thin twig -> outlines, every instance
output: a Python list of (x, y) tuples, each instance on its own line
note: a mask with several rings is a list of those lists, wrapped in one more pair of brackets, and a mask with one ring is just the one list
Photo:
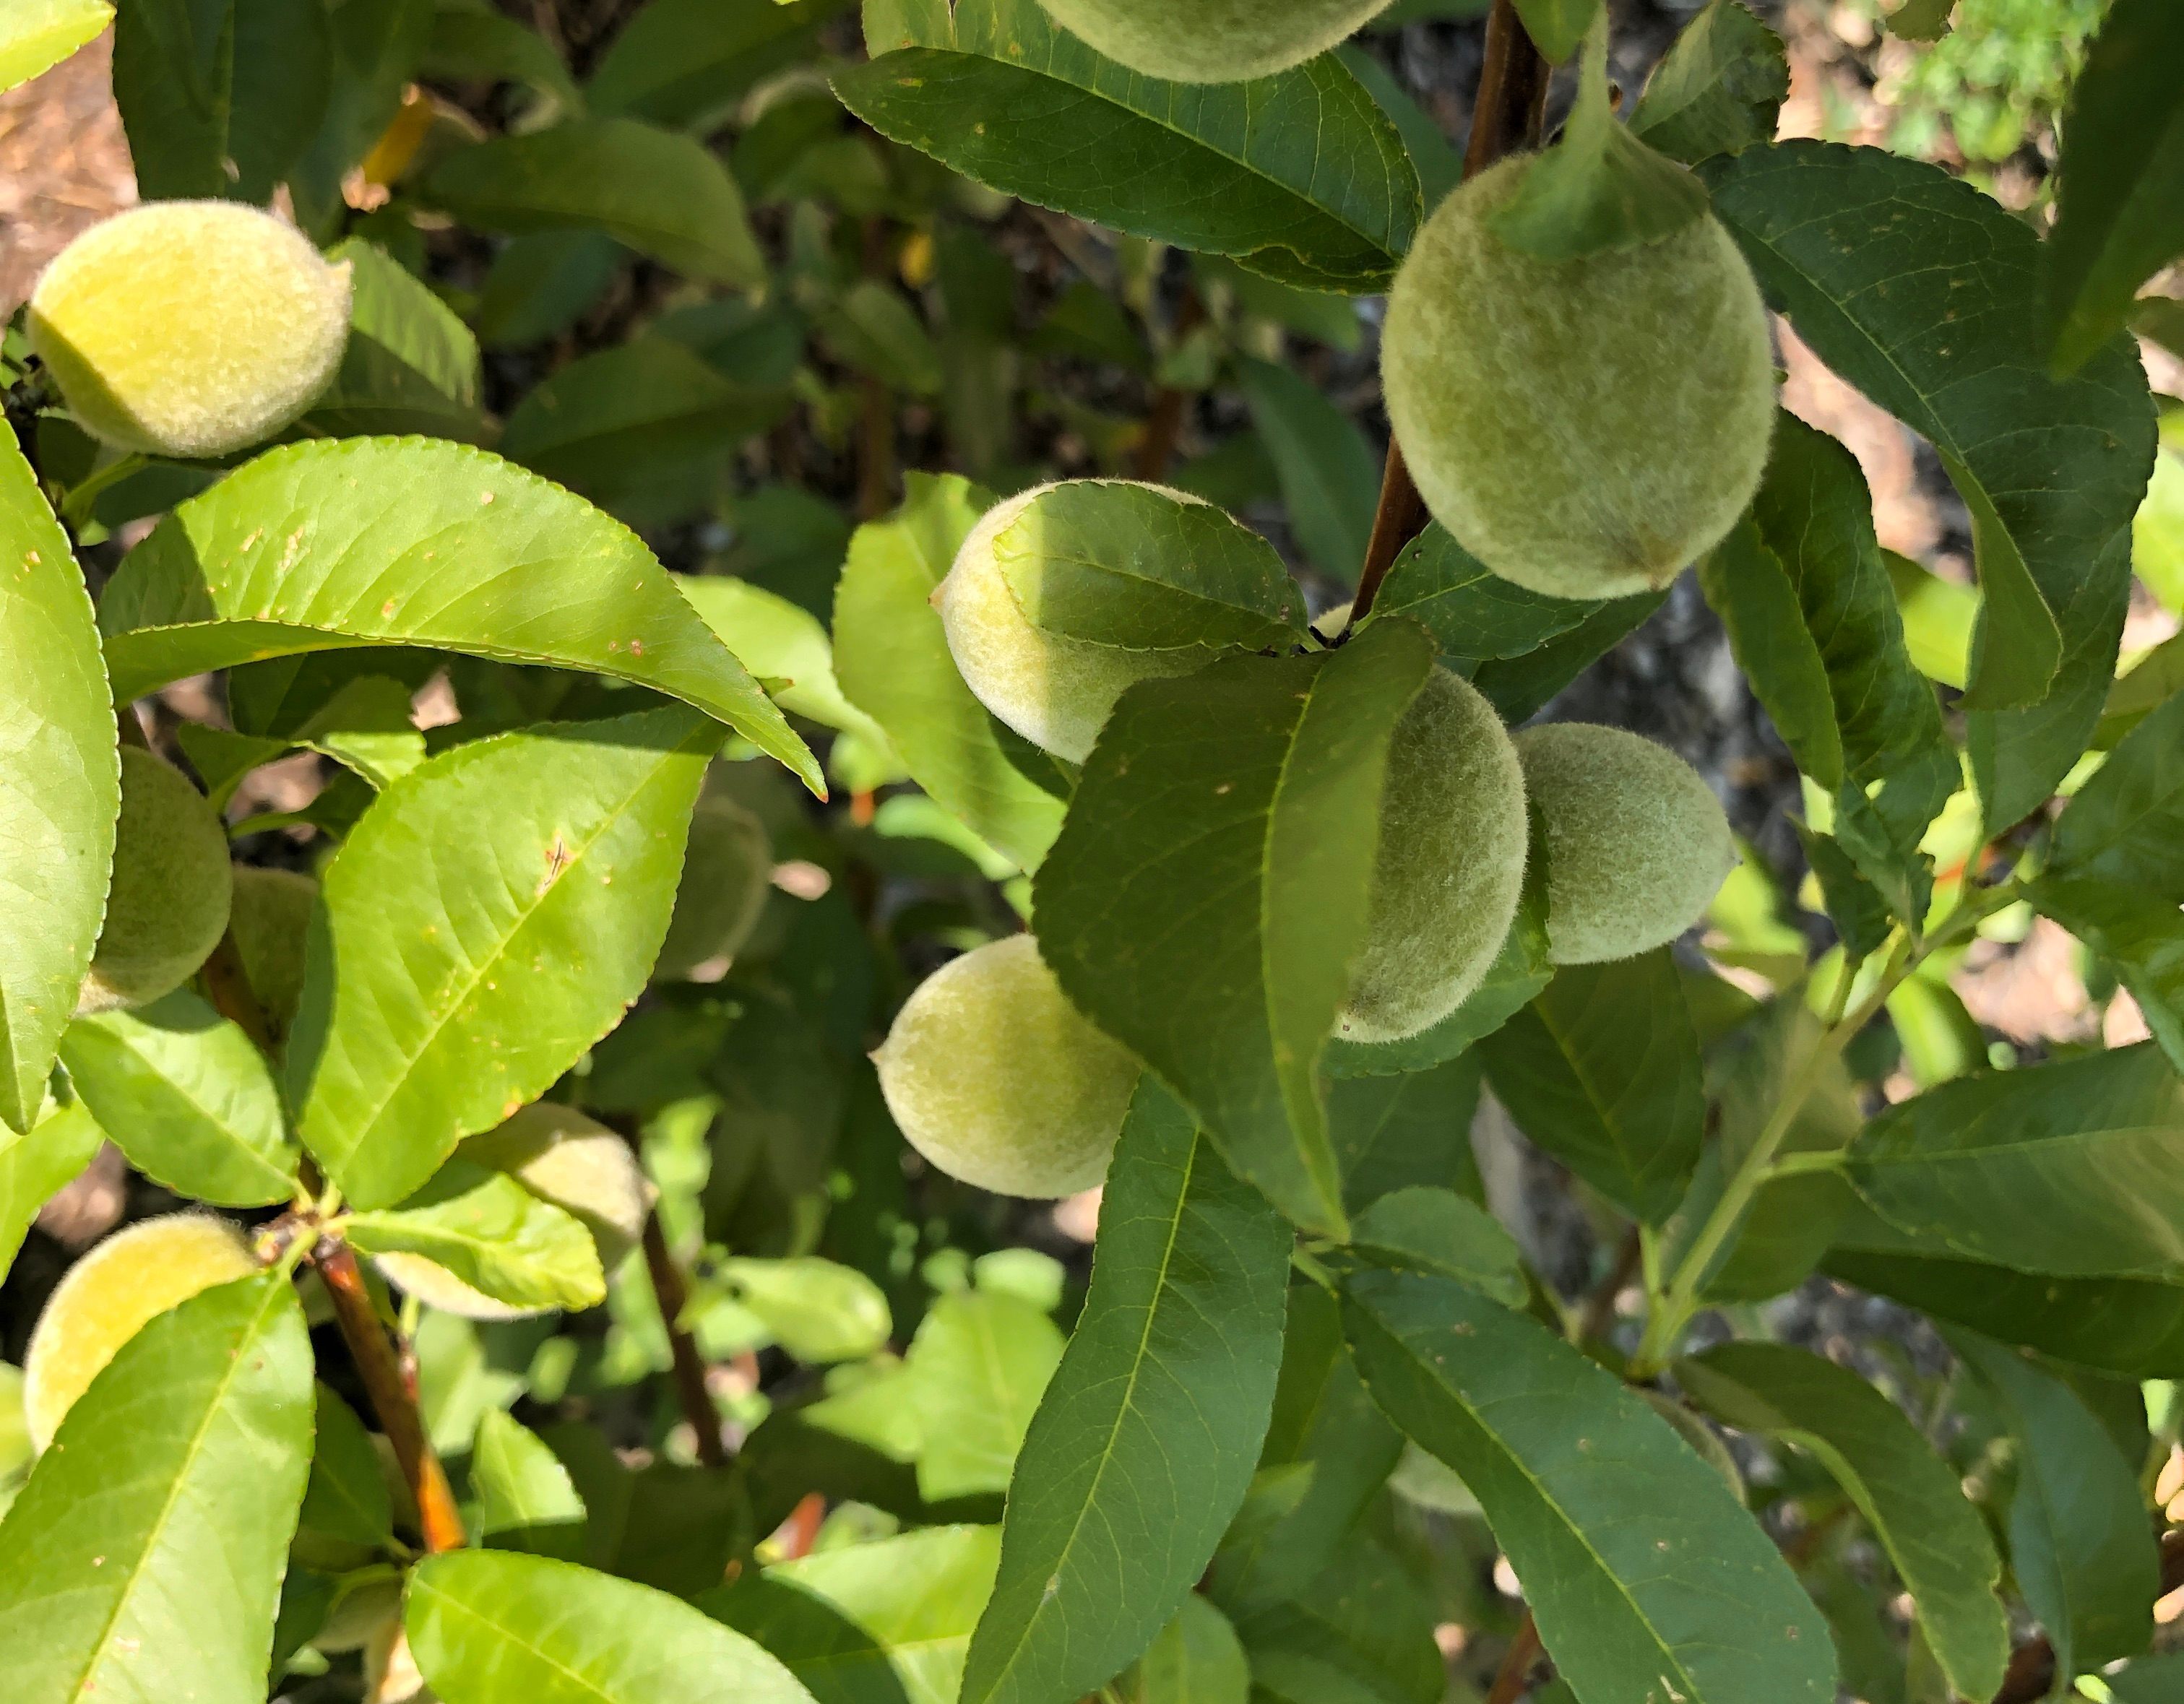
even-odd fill
[(269, 1022), (248, 979), (231, 924), (200, 969), (206, 995), (218, 1013), (237, 1024), (260, 1053), (270, 1060), (276, 1051)]
[[(1511, 0), (1496, 0), (1486, 26), (1484, 60), (1464, 159), (1463, 176), (1468, 181), (1510, 153), (1538, 147), (1542, 135), (1546, 97), (1552, 70), (1524, 31)], [(1423, 531), (1429, 517), (1391, 430), (1379, 503), (1351, 613), (1351, 630), (1371, 610), (1387, 571), (1407, 543)]]
[(328, 1236), (316, 1244), (312, 1256), (332, 1300), (337, 1323), (418, 1508), (421, 1529), (427, 1552), (436, 1554), (461, 1547), (466, 1540), (462, 1520), (443, 1467), (426, 1437), (412, 1384), (404, 1378), (400, 1356), (378, 1317), (353, 1250), (337, 1238)]
[(1513, 1704), (1524, 1690), (1531, 1669), (1544, 1651), (1531, 1610), (1526, 1608), (1488, 1692), (1485, 1704)]
[(642, 1239), (647, 1266), (668, 1335), (673, 1378), (680, 1406), (695, 1434), (695, 1449), (700, 1464), (708, 1467), (724, 1467), (727, 1460), (719, 1417), (708, 1388), (706, 1366), (692, 1334), (679, 1321), (688, 1297), (682, 1272), (666, 1243), (656, 1208), (649, 1211)]

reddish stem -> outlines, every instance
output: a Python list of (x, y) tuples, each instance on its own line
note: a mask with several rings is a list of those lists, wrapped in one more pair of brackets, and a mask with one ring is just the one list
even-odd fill
[[(1552, 70), (1525, 33), (1511, 0), (1496, 0), (1486, 28), (1484, 60), (1464, 160), (1463, 176), (1468, 181), (1510, 153), (1538, 147), (1542, 136), (1546, 97)], [(1405, 545), (1424, 530), (1429, 516), (1391, 431), (1379, 504), (1351, 612), (1351, 630), (1371, 610), (1386, 573)]]
[(666, 1242), (656, 1209), (648, 1214), (642, 1240), (648, 1268), (670, 1343), (672, 1375), (680, 1406), (695, 1434), (695, 1450), (700, 1464), (710, 1467), (725, 1466), (727, 1461), (719, 1417), (708, 1388), (705, 1365), (690, 1332), (678, 1323), (688, 1300), (687, 1284)]
[(1528, 1607), (1524, 1613), (1487, 1696), (1486, 1704), (1513, 1704), (1524, 1690), (1529, 1673), (1543, 1651), (1532, 1613)]
[(312, 1255), (332, 1300), (338, 1326), (415, 1503), (426, 1551), (436, 1554), (461, 1547), (465, 1542), (465, 1529), (445, 1472), (425, 1434), (412, 1378), (405, 1377), (401, 1356), (378, 1317), (354, 1251), (344, 1243), (331, 1237), (318, 1243)]

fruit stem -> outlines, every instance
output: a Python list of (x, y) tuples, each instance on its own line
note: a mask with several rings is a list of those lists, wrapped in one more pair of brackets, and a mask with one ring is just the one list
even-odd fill
[(325, 1236), (311, 1254), (332, 1300), (337, 1325), (416, 1504), (426, 1552), (437, 1554), (462, 1547), (466, 1541), (463, 1523), (447, 1475), (424, 1430), (414, 1383), (376, 1313), (354, 1251), (337, 1237)]
[[(1496, 0), (1486, 25), (1484, 58), (1462, 172), (1467, 181), (1510, 153), (1538, 147), (1542, 136), (1546, 97), (1552, 70), (1525, 31), (1512, 0)], [(1385, 575), (1406, 544), (1424, 529), (1429, 516), (1391, 429), (1381, 489), (1347, 632), (1353, 632), (1370, 612)]]

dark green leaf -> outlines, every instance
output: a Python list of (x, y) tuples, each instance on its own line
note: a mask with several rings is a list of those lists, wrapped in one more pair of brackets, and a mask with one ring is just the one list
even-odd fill
[(1004, 192), (1139, 236), (1234, 257), (1272, 276), (1310, 287), (1369, 292), (1385, 287), (1421, 216), (1418, 184), (1395, 127), (1340, 60), (1323, 55), (1275, 76), (1239, 84), (1178, 84), (1140, 75), (1104, 58), (1056, 27), (1028, 0), (890, 0), (867, 11), (868, 64), (837, 73), (833, 86), (844, 103), (877, 130)]
[(890, 387), (917, 396), (933, 396), (941, 392), (946, 377), (940, 353), (918, 314), (899, 292), (878, 279), (863, 277), (815, 310), (814, 327), (827, 352), (847, 366)]
[(641, 541), (576, 498), (498, 458), (465, 446), (411, 438), (298, 445), (268, 453), (177, 510), (128, 556), (107, 587), (99, 611), (116, 702), (126, 702), (183, 676), (265, 658), (364, 644), (422, 645), (604, 674), (671, 693), (719, 717), (818, 788), (817, 766), (757, 685), (688, 607)]
[(592, 73), (586, 93), (594, 110), (649, 120), (665, 125), (708, 130), (754, 83), (806, 53), (819, 25), (844, 8), (841, 0), (651, 0), (616, 34)]
[(2166, 0), (2120, 0), (2109, 11), (2072, 88), (2071, 107), (2062, 127), (2061, 186), (2053, 232), (2042, 249), (2042, 326), (2051, 358), (2059, 370), (2072, 371), (2107, 343), (2123, 324), (2140, 285), (2184, 251), (2184, 14)]
[(1888, 1108), (1868, 1125), (1849, 1151), (1849, 1176), (1861, 1194), (1886, 1219), (1918, 1236), (1938, 1238), (1964, 1256), (2023, 1270), (2071, 1277), (2184, 1278), (2184, 1087), (2156, 1046), (2146, 1044), (2055, 1063), (1955, 1080)]
[(1595, 661), (1640, 627), (1666, 601), (1666, 592), (1612, 599), (1597, 604), (1580, 622), (1523, 655), (1482, 662), (1470, 677), (1507, 724), (1515, 725), (1530, 718)]
[(560, 334), (599, 299), (617, 272), (627, 252), (612, 238), (592, 231), (549, 231), (513, 238), (495, 256), (471, 318), (481, 341), (488, 348), (506, 348), (536, 342)]
[(1931, 861), (1917, 850), (1920, 836), (1961, 781), (1961, 763), (1947, 738), (1932, 687), (1909, 661), (1894, 589), (1873, 530), (1870, 498), (1856, 463), (1838, 442), (1780, 413), (1764, 482), (1749, 515), (1702, 566), (1701, 584), (1727, 627), (1740, 661), (1804, 771), (1836, 793), (1836, 839), (1897, 916), (1915, 927), (1924, 921), (1931, 891)]
[(76, 1092), (135, 1167), (179, 1194), (232, 1207), (287, 1201), (293, 1188), (299, 1151), (287, 1133), (280, 1099), (266, 1061), (243, 1031), (188, 989), (177, 989), (142, 1009), (111, 1011), (77, 1019), (64, 1035), (62, 1054)]
[[(1418, 179), (1424, 208), (1429, 212), (1461, 181), (1462, 161), (1460, 151), (1451, 144), (1437, 120), (1422, 108), (1385, 65), (1354, 42), (1345, 42), (1333, 50), (1342, 64), (1357, 78), (1399, 131)], [(1345, 348), (1355, 347), (1354, 318), (1346, 342), (1340, 337), (1319, 336), (1319, 339)], [(1307, 327), (1292, 323), (1292, 329), (1306, 331)]]
[(2048, 880), (2091, 881), (2175, 905), (2184, 900), (2184, 693), (2179, 693), (2150, 712), (2122, 739), (2089, 781), (2078, 791), (2058, 821), (2044, 875)]
[(1835, 1696), (1835, 1663), (1824, 1623), (1773, 1544), (1730, 1493), (1719, 1476), (1632, 1391), (1541, 1326), (1442, 1278), (1384, 1272), (1357, 1275), (1346, 1285), (1345, 1319), (1373, 1394), (1405, 1430), (1459, 1473), (1475, 1495), (1521, 1583), (1546, 1650), (1579, 1698), (1591, 1704), (1680, 1697), (1689, 1704), (1823, 1704)]
[(2095, 877), (2081, 879), (2051, 877), (2035, 882), (2027, 894), (2037, 909), (2075, 934), (2096, 954), (2131, 993), (2148, 1029), (2176, 1068), (2184, 1072), (2184, 914), (2174, 900)]
[(1694, 1401), (1724, 1423), (1782, 1439), (1816, 1456), (1847, 1494), (1885, 1548), (1914, 1601), (1925, 1639), (1955, 1694), (1985, 1701), (2000, 1687), (2009, 1649), (2008, 1618), (1994, 1590), (2001, 1564), (1982, 1516), (1964, 1496), (1957, 1472), (1937, 1456), (1917, 1426), (1864, 1378), (1819, 1356), (1774, 1343), (1728, 1344), (1675, 1366), (1677, 1381)]
[(478, 228), (513, 233), (560, 230), (596, 230), (695, 279), (747, 287), (759, 283), (766, 271), (738, 190), (719, 159), (696, 140), (630, 118), (577, 120), (526, 135), (503, 136), (450, 153), (426, 174), (418, 189), (422, 197)]
[(1490, 1083), (1520, 1128), (1530, 1139), (1615, 1201), (1656, 1224), (1674, 1211), (1698, 1159), (1705, 1107), (1697, 1043), (1669, 949), (1663, 948), (1630, 960), (1563, 967), (1534, 1002), (1482, 1044)]
[(314, 1537), (358, 1546), (380, 1547), (393, 1540), (392, 1501), (377, 1450), (357, 1415), (341, 1397), (322, 1383), (315, 1386), (314, 1438), (310, 1469), (298, 1519), (299, 1540)]
[(347, 218), (340, 192), (343, 181), (382, 136), (398, 111), (429, 41), (434, 8), (431, 0), (345, 0), (326, 7), (332, 36), (332, 81), (326, 98), (315, 115), (320, 120), (288, 182), (304, 227), (326, 238), (337, 232)]
[(411, 1649), (426, 1681), (444, 1704), (811, 1704), (811, 1694), (756, 1644), (663, 1592), (566, 1562), (508, 1551), (459, 1551), (427, 1558), (410, 1575), (404, 1617)]
[(429, 75), (444, 80), (506, 81), (524, 84), (553, 102), (559, 114), (581, 114), (585, 103), (560, 55), (538, 33), (512, 19), (482, 8), (456, 8), (436, 10), (430, 41), (421, 68)]
[(1239, 1617), (1236, 1629), (1247, 1647), (1256, 1698), (1285, 1704), (1440, 1704), (1448, 1695), (1447, 1665), (1435, 1641), (1435, 1605), (1420, 1583), (1384, 1545), (1361, 1531), (1349, 1535), (1322, 1572), (1294, 1597)]
[(1347, 990), (1349, 961), (1362, 934), (1389, 737), (1432, 664), (1430, 643), (1415, 625), (1390, 622), (1336, 651), (1288, 658), (1234, 657), (1189, 677), (1147, 681), (1126, 692), (1106, 723), (1034, 890), (1043, 955), (1078, 1005), (1136, 1051), (1194, 1106), (1235, 1167), (1304, 1226), (1340, 1234), (1345, 1217), (1314, 1066)]
[(1351, 584), (1357, 576), (1371, 533), (1380, 483), (1380, 460), (1354, 422), (1312, 383), (1290, 367), (1240, 358), (1237, 373), (1259, 436), (1273, 461), (1292, 532), (1312, 564), (1337, 584)]
[(666, 525), (709, 508), (724, 477), (728, 458), (738, 443), (771, 426), (788, 406), (785, 396), (733, 383), (682, 344), (658, 337), (644, 336), (587, 355), (558, 370), (527, 393), (510, 415), (499, 447), (504, 454), (638, 524)]
[[(1534, 592), (1491, 572), (1435, 521), (1402, 549), (1384, 580), (1368, 621), (1398, 615), (1408, 615), (1426, 626), (1446, 659), (1468, 675), (1485, 660), (1524, 656), (1578, 626), (1604, 606), (1603, 603), (1557, 599)], [(1643, 597), (1622, 603), (1652, 602)]]
[(1524, 178), (1512, 196), (1487, 217), (1491, 230), (1507, 246), (1552, 262), (1658, 242), (1706, 214), (1707, 189), (1683, 166), (1651, 147), (1616, 118), (1607, 85), (1607, 21), (1598, 16), (1588, 36), (1577, 97), (1558, 143), (1524, 166)]
[(689, 813), (719, 732), (711, 724), (678, 707), (593, 724), (571, 724), (466, 743), (435, 759), (383, 792), (323, 871), (320, 905), (307, 953), (304, 994), (287, 1052), (287, 1078), (302, 1140), (359, 1207), (391, 1206), (425, 1183), (462, 1137), (491, 1128), (538, 1096), (616, 1024), (644, 986), (671, 913)]
[(1448, 1189), (1412, 1185), (1381, 1196), (1354, 1218), (1350, 1246), (1384, 1266), (1451, 1277), (1509, 1306), (1522, 1306), (1529, 1292), (1516, 1242), (1485, 1210)]
[(1395, 1075), (1337, 1078), (1330, 1083), (1328, 1107), (1329, 1132), (1344, 1181), (1345, 1198), (1353, 1212), (1393, 1190), (1414, 1186), (1449, 1189), (1477, 1201), (1484, 1195), (1468, 1134), (1479, 1096), (1480, 1067), (1476, 1056), (1461, 1056), (1418, 1071)]
[(1206, 1588), (1223, 1611), (1241, 1620), (1312, 1595), (1314, 1582), (1330, 1569), (1398, 1462), (1402, 1438), (1368, 1395), (1344, 1340), (1340, 1308), (1332, 1295), (1312, 1284), (1298, 1284), (1290, 1291), (1273, 1412), (1248, 1495), (1223, 1537)]
[(775, 1566), (699, 1601), (700, 1608), (751, 1637), (784, 1662), (820, 1704), (956, 1704), (967, 1646), (995, 1579), (999, 1534), (990, 1527), (956, 1525), (933, 1528), (819, 1553)]
[(2099, 1422), (2070, 1386), (2008, 1349), (1959, 1332), (1949, 1342), (1992, 1394), (2017, 1445), (2018, 1475), (2008, 1522), (2010, 1557), (2018, 1587), (2055, 1647), (2057, 1675), (2073, 1675), (2144, 1650), (2152, 1633), (2151, 1606), (2159, 1590), (2159, 1564), (2153, 1531), (2137, 1481), (2136, 1464), (2126, 1462)]
[(1053, 1704), (1102, 1683), (1140, 1651), (1184, 1601), (1245, 1493), (1273, 1395), (1290, 1242), (1285, 1228), (1250, 1188), (1235, 1180), (1181, 1107), (1149, 1079), (1141, 1083), (1120, 1142), (1103, 1206), (1092, 1286), (1078, 1323), (1021, 1451), (1005, 1524), (1000, 1579), (972, 1645), (961, 1696), (967, 1703)]
[(1789, 92), (1790, 71), (1782, 40), (1739, 0), (1714, 0), (1684, 28), (1665, 58), (1653, 71), (1631, 117), (1630, 129), (1641, 140), (1673, 159), (1690, 163), (1772, 141), (1778, 127), (1780, 107)]
[(1211, 504), (1180, 500), (1158, 487), (1125, 482), (1072, 481), (1052, 487), (1033, 499), (992, 541), (995, 559), (1017, 601), (1036, 626), (1078, 640), (1135, 649), (1204, 648), (1266, 649), (1302, 639), (1305, 600), (1270, 545)]
[[(2059, 385), (2034, 365), (2036, 238), (2029, 229), (1976, 190), (1937, 169), (1875, 150), (1795, 141), (1708, 161), (1702, 168), (1720, 216), (1743, 248), (1763, 287), (1824, 361), (1933, 443), (1969, 508), (1985, 596), (1972, 659), (1970, 698), (1986, 713), (2036, 704), (2075, 678), (2058, 666), (2100, 628), (2102, 611), (2084, 600), (2098, 560), (2130, 522), (2151, 462), (2152, 424), (2141, 370), (2120, 348), (2106, 352), (2076, 380)], [(2046, 794), (2077, 754), (1989, 769), (1981, 782), (1992, 826), (2014, 821)], [(2014, 724), (1992, 723), (1999, 744)]]
[(1544, 57), (1552, 64), (1559, 64), (1577, 50), (1600, 8), (1600, 0), (1516, 0), (1516, 8), (1525, 29)]
[(844, 696), (880, 725), (920, 786), (984, 838), (1028, 869), (1036, 868), (1060, 829), (1064, 803), (1017, 767), (998, 739), (995, 722), (970, 692), (949, 652), (940, 618), (929, 600), (983, 506), (983, 494), (959, 476), (910, 475), (905, 503), (892, 516), (860, 526), (850, 544), (834, 606), (835, 666)]
[[(340, 367), (328, 387), (313, 404), (304, 429), (315, 436), (347, 437), (409, 432), (474, 443), (483, 441), (487, 430), (479, 409), (480, 356), (476, 338), (453, 311), (424, 284), (372, 243), (352, 237), (329, 251), (329, 259), (347, 261), (353, 268), (351, 329)], [(441, 14), (442, 18), (483, 14)]]
[(0, 743), (0, 858), (8, 872), (8, 921), (0, 955), (0, 1122), (20, 1133), (38, 1116), (61, 1033), (69, 1022), (103, 921), (119, 810), (119, 768), (114, 725), (90, 601), (64, 534), (38, 489), (37, 480), (11, 438), (0, 437), (0, 560), (9, 565), (0, 596), (0, 652), (12, 660), (0, 674), (0, 724), (23, 732)]
[(174, 1696), (179, 1678), (208, 1701), (261, 1698), (281, 1579), (307, 1477), (312, 1434), (312, 1357), (303, 1310), (285, 1273), (270, 1272), (212, 1287), (154, 1319), (124, 1345), (74, 1406), (0, 1528), (0, 1667), (17, 1697), (61, 1704)]
[(309, 142), (327, 99), (331, 46), (325, 12), (315, 0), (122, 0), (116, 11), (112, 79), (142, 196), (147, 200), (222, 197), (264, 203)]

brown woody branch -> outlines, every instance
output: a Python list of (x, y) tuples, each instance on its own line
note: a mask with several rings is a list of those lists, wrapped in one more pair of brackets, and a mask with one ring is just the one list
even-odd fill
[(1486, 1704), (1515, 1704), (1543, 1651), (1531, 1611), (1525, 1609), (1487, 1694)]
[[(1524, 30), (1511, 0), (1496, 0), (1486, 28), (1484, 60), (1464, 159), (1463, 176), (1468, 181), (1510, 153), (1540, 145), (1551, 69)], [(1351, 615), (1352, 627), (1370, 611), (1386, 573), (1404, 546), (1424, 528), (1429, 516), (1391, 430), (1380, 495)]]
[(461, 1547), (465, 1541), (465, 1528), (446, 1474), (424, 1431), (412, 1379), (406, 1376), (394, 1345), (378, 1317), (354, 1252), (345, 1243), (330, 1236), (316, 1245), (312, 1257), (332, 1300), (337, 1321), (381, 1426), (393, 1446), (399, 1467), (415, 1501), (426, 1549), (433, 1555)]
[[(1139, 479), (1156, 482), (1164, 477), (1178, 442), (1184, 420), (1192, 393), (1170, 384), (1157, 387), (1137, 447), (1135, 466)], [(1186, 284), (1172, 326), (1173, 345), (1178, 347), (1206, 319), (1204, 306), (1195, 286)]]
[(692, 1334), (679, 1321), (688, 1298), (684, 1276), (669, 1248), (655, 1208), (648, 1212), (642, 1241), (647, 1266), (670, 1343), (672, 1376), (681, 1408), (695, 1434), (695, 1451), (702, 1466), (723, 1467), (727, 1462), (719, 1416), (708, 1389), (706, 1367)]

